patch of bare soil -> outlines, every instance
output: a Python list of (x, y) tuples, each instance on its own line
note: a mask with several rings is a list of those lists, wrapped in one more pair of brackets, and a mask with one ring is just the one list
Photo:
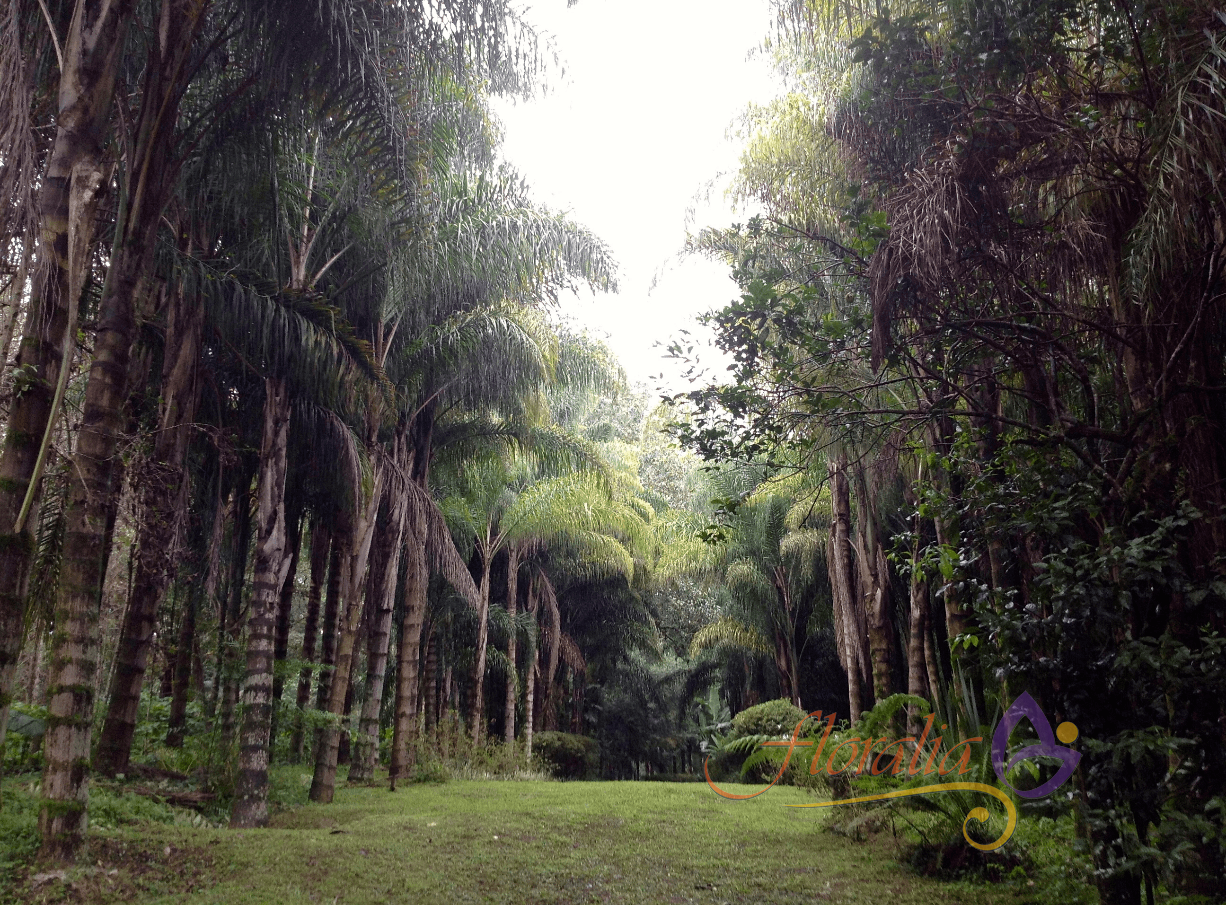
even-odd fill
[(207, 850), (178, 848), (172, 845), (146, 843), (128, 838), (91, 838), (88, 857), (75, 867), (58, 869), (34, 865), (22, 871), (10, 889), (16, 896), (13, 902), (34, 905), (50, 905), (54, 903), (72, 903), (76, 905), (114, 905), (152, 894), (188, 893), (208, 885), (207, 879), (213, 869), (213, 858)]

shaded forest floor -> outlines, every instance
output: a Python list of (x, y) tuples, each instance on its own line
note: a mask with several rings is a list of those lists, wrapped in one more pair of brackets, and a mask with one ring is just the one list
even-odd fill
[[(382, 788), (341, 788), (330, 806), (307, 805), (280, 812), (269, 830), (245, 831), (158, 823), (93, 831), (88, 865), (63, 873), (20, 868), (4, 895), (14, 902), (151, 903), (397, 903), (800, 903), (825, 902), (903, 905), (947, 902), (1019, 905), (1032, 899), (1025, 884), (977, 885), (941, 882), (917, 876), (898, 863), (904, 856), (889, 826), (859, 842), (823, 829), (828, 815), (783, 806), (814, 800), (798, 789), (779, 787), (749, 802), (721, 799), (704, 784), (454, 781), (445, 784), (407, 786), (393, 794)], [(295, 776), (305, 789), (310, 774)]]

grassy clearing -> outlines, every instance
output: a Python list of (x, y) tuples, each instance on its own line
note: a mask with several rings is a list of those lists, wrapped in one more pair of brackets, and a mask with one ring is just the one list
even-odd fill
[[(903, 905), (949, 902), (1016, 905), (1027, 900), (1022, 889), (945, 883), (915, 876), (897, 863), (903, 857), (888, 828), (862, 843), (823, 830), (827, 813), (783, 807), (814, 800), (795, 788), (776, 788), (755, 800), (736, 802), (719, 798), (703, 784), (455, 781), (442, 785), (410, 785), (393, 794), (382, 788), (342, 788), (331, 806), (308, 805), (278, 814), (269, 830), (241, 831), (160, 824), (99, 830), (91, 842), (91, 866), (34, 883), (38, 868), (26, 872), (10, 893), (19, 902), (226, 903), (449, 903), (798, 903), (825, 902)], [(304, 795), (310, 775), (296, 774)]]

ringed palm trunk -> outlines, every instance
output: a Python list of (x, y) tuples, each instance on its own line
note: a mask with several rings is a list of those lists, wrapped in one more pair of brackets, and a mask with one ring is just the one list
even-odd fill
[[(362, 587), (383, 487), (384, 467), (376, 462), (373, 493), (357, 520), (343, 556), (342, 587), (343, 595), (335, 670), (330, 690), (328, 711), (338, 717), (343, 716), (349, 690), (362, 606)], [(309, 797), (313, 802), (328, 803), (333, 799), (341, 729), (336, 725), (323, 728)]]
[(373, 616), (368, 637), (366, 690), (359, 725), (359, 731), (349, 775), (349, 782), (370, 782), (378, 759), (379, 739), (379, 716), (383, 693), (390, 638), (397, 575), (404, 529), (407, 499), (395, 481), (391, 481), (385, 494), (386, 518), (380, 520), (376, 532), (375, 548), (372, 552), (370, 578), (367, 593), (373, 607)]
[(544, 696), (542, 725), (545, 730), (557, 730), (557, 720), (556, 680), (561, 648), (561, 621), (556, 596), (551, 587), (547, 583), (544, 598), (549, 610), (550, 620), (548, 636), (549, 648), (546, 670), (542, 685)]
[(287, 444), (291, 405), (287, 387), (283, 379), (269, 378), (265, 382), (266, 389), (260, 462), (257, 519), (258, 524), (252, 599), (250, 605), (243, 717), (240, 735), (239, 776), (230, 821), (230, 827), (258, 827), (268, 823), (267, 803), (270, 731), (271, 727), (275, 621), (279, 600), (291, 561), (285, 510), (285, 485), (287, 466)]
[(518, 573), (520, 552), (517, 544), (513, 542), (508, 545), (507, 607), (510, 625), (508, 637), (508, 656), (510, 671), (507, 677), (504, 713), (504, 740), (508, 745), (515, 741), (516, 693), (517, 682), (516, 677), (517, 637), (515, 621), (517, 615)]
[(235, 519), (232, 531), (230, 572), (226, 598), (221, 607), (224, 618), (219, 620), (216, 688), (220, 696), (220, 737), (223, 752), (229, 752), (234, 740), (234, 719), (237, 700), (237, 654), (241, 633), (240, 619), (247, 564), (251, 546), (252, 520), (250, 489), (255, 473), (244, 470), (235, 489)]
[[(26, 375), (22, 392), (13, 395), (0, 463), (0, 743), (2, 747), (24, 631), (25, 603), (33, 543), (28, 512), (22, 515), (23, 505), (36, 486), (47, 434), (75, 344), (74, 316), (87, 271), (99, 192), (104, 180), (101, 153), (106, 139), (117, 68), (135, 4), (132, 0), (78, 0), (65, 42), (57, 99), (56, 136), (44, 171), (38, 197), (39, 230), (31, 302), (16, 362), (19, 373)], [(77, 835), (62, 823), (68, 845), (60, 854), (71, 856)], [(83, 811), (85, 792), (71, 794)]]
[[(93, 361), (90, 371), (67, 511), (63, 569), (57, 619), (64, 633), (57, 632), (52, 661), (56, 667), (53, 679), (40, 826), (45, 858), (70, 859), (83, 846), (87, 789), (81, 760), (88, 763), (96, 665), (98, 611), (108, 549), (110, 513), (115, 511), (117, 443), (123, 427), (122, 412), (127, 393), (129, 359), (135, 332), (138, 297), (151, 266), (154, 242), (177, 169), (171, 158), (181, 87), (177, 83), (204, 12), (204, 4), (173, 12), (167, 0), (165, 24), (145, 70), (140, 113), (127, 159), (129, 176), (115, 233), (120, 237), (104, 284)], [(98, 20), (105, 20), (112, 4), (99, 4)], [(80, 33), (74, 30), (67, 51), (74, 52)], [(79, 5), (73, 21), (75, 27), (84, 13)], [(107, 49), (112, 66), (118, 48)]]
[(413, 744), (416, 734), (416, 705), (421, 632), (427, 606), (428, 572), (423, 528), (414, 514), (410, 513), (409, 541), (403, 553), (406, 564), (404, 591), (404, 614), (398, 647), (396, 700), (389, 781), (389, 787), (394, 792), (396, 780), (406, 778), (413, 766)]
[(421, 708), (419, 712), (424, 721), (419, 721), (419, 725), (427, 729), (436, 725), (438, 716), (438, 683), (439, 679), (437, 634), (432, 630), (428, 631), (423, 627), (423, 631), (429, 639), (426, 648), (424, 667), (424, 676), (421, 682)]
[[(139, 495), (140, 522), (131, 594), (120, 637), (108, 699), (108, 708), (95, 759), (95, 769), (109, 776), (124, 770), (128, 764), (155, 621), (175, 566), (171, 558), (186, 506), (184, 465), (198, 394), (196, 375), (202, 316), (200, 305), (187, 301), (180, 290), (172, 296), (167, 329), (167, 348), (163, 366), (161, 411), (153, 452), (141, 476)], [(185, 618), (185, 625), (194, 627), (194, 618)]]
[(328, 577), (324, 607), (324, 618), (321, 641), (321, 666), (316, 705), (316, 709), (325, 710), (331, 697), (331, 689), (335, 673), (340, 603), (345, 560), (344, 551), (346, 536), (344, 532), (332, 532)]
[[(302, 659), (307, 664), (302, 667), (299, 676), (296, 701), (297, 713), (291, 747), (295, 761), (301, 761), (305, 739), (303, 715), (310, 700), (312, 666), (316, 657), (316, 646), (319, 633), (319, 621), (321, 597), (326, 574), (331, 543), (331, 535), (318, 516), (314, 515), (311, 530), (310, 566), (311, 575), (304, 629)], [(333, 625), (335, 620), (335, 608), (333, 608)]]
[(470, 710), (471, 730), (474, 745), (480, 744), (483, 735), (484, 711), (484, 679), (487, 655), (490, 576), (493, 553), (487, 536), (487, 541), (482, 552), (482, 570), (479, 588), (481, 604), (478, 617), (478, 634), (473, 679), (473, 691)]
[[(915, 530), (911, 562), (909, 638), (907, 649), (908, 673), (908, 695), (929, 698), (930, 691), (928, 683), (927, 654), (929, 631), (929, 615), (928, 584), (918, 564), (921, 545), (921, 526), (918, 514), (915, 519)], [(917, 735), (921, 728), (921, 718), (917, 708), (911, 707), (908, 714), (908, 734)], [(923, 480), (923, 471), (921, 466), (919, 481)]]
[(301, 549), (301, 534), (302, 508), (300, 495), (293, 494), (294, 503), (286, 504), (287, 518), (287, 546), (289, 561), (284, 581), (279, 596), (275, 627), (274, 652), (274, 673), (272, 696), (271, 730), (268, 744), (270, 752), (275, 751), (278, 732), (280, 728), (278, 720), (279, 706), (284, 690), (284, 678), (280, 674), (276, 664), (283, 664), (288, 655), (289, 633), (296, 579)]
[(223, 473), (219, 468), (217, 483), (218, 495), (216, 501), (207, 557), (203, 586), (194, 602), (194, 608), (190, 614), (190, 627), (186, 627), (189, 620), (185, 616), (185, 628), (180, 640), (178, 653), (179, 663), (176, 668), (176, 684), (173, 693), (166, 740), (167, 747), (182, 748), (186, 723), (187, 698), (196, 643), (195, 637), (199, 608), (214, 603), (217, 585), (220, 573), (220, 557), (226, 514), (229, 507), (222, 501)]
[(832, 509), (829, 542), (827, 546), (828, 568), (831, 579), (836, 639), (842, 665), (847, 676), (850, 712), (849, 719), (855, 723), (863, 709), (862, 690), (867, 678), (866, 632), (863, 625), (863, 614), (858, 605), (857, 584), (852, 562), (850, 496), (845, 457), (839, 456), (829, 463)]
[[(527, 653), (525, 692), (525, 744), (526, 758), (531, 759), (534, 728), (534, 719), (535, 687), (539, 671), (539, 647), (530, 641)], [(530, 580), (528, 586), (527, 610), (532, 615), (534, 624), (537, 606), (535, 594), (535, 580)]]
[(894, 651), (893, 603), (890, 585), (888, 561), (878, 535), (876, 509), (866, 478), (863, 465), (858, 463), (855, 470), (855, 485), (861, 516), (857, 523), (855, 544), (860, 568), (860, 591), (863, 598), (875, 701), (882, 701), (896, 691), (892, 664)]
[(67, 507), (61, 583), (57, 600), (48, 694), (48, 728), (44, 743), (46, 755), (40, 815), (42, 856), (50, 860), (72, 860), (83, 847), (88, 796), (87, 785), (96, 678), (101, 593), (109, 547), (110, 526), (121, 474), (115, 453), (123, 422), (134, 315), (137, 261), (123, 258), (111, 266), (122, 269), (113, 292), (104, 293), (102, 317), (86, 392), (85, 411), (73, 464)]
[(892, 662), (894, 649), (893, 606), (888, 574), (888, 565), (883, 546), (874, 538), (867, 538), (862, 546), (868, 548), (861, 560), (866, 578), (863, 589), (867, 619), (870, 657), (872, 668), (874, 700), (880, 701), (896, 692)]
[(793, 603), (789, 589), (786, 571), (782, 566), (778, 566), (771, 577), (783, 617), (775, 625), (776, 661), (783, 696), (789, 699), (796, 707), (800, 708), (798, 658), (795, 645), (795, 633)]

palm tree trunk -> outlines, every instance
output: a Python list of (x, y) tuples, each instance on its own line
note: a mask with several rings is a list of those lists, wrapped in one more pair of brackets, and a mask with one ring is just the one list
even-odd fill
[(183, 744), (183, 730), (185, 725), (187, 699), (191, 676), (192, 657), (195, 640), (198, 610), (202, 596), (193, 589), (188, 592), (176, 648), (171, 695), (171, 704), (165, 743), (167, 747), (181, 748)]
[[(88, 269), (99, 192), (104, 180), (100, 149), (105, 146), (116, 74), (135, 0), (79, 0), (68, 31), (60, 72), (55, 140), (42, 175), (38, 199), (40, 231), (31, 301), (17, 358), (18, 373), (24, 374), (22, 391), (13, 395), (0, 463), (0, 746), (4, 744), (10, 702), (24, 631), (25, 602), (33, 539), (23, 507), (35, 487), (58, 396), (75, 348), (75, 325), (70, 324)], [(84, 793), (65, 788), (65, 808), (74, 813), (55, 818), (55, 834), (64, 833), (61, 842), (47, 848), (48, 855), (71, 859), (83, 837), (78, 827), (84, 812)], [(93, 685), (73, 674), (71, 685)], [(56, 733), (64, 745), (80, 745), (79, 737), (72, 742)], [(60, 755), (76, 757), (66, 749)]]
[[(349, 776), (350, 783), (372, 781), (378, 757), (379, 741), (379, 716), (383, 693), (402, 540), (404, 533), (407, 499), (396, 481), (390, 481), (384, 496), (387, 518), (380, 519), (372, 552), (367, 596), (373, 607), (373, 617), (368, 635), (367, 676), (364, 701), (359, 724), (358, 736)], [(413, 685), (414, 699), (417, 685)]]
[[(534, 717), (535, 687), (539, 671), (539, 647), (530, 640), (527, 652), (525, 700), (525, 744), (526, 758), (531, 759), (534, 728)], [(527, 610), (532, 615), (534, 624), (537, 605), (535, 593), (535, 580), (530, 580), (528, 584)]]
[(830, 531), (830, 540), (827, 546), (828, 568), (831, 579), (836, 640), (842, 665), (847, 676), (851, 722), (855, 722), (862, 711), (862, 683), (867, 681), (866, 631), (863, 626), (863, 615), (858, 603), (857, 584), (852, 565), (850, 495), (846, 472), (846, 458), (838, 455), (828, 463), (830, 481), (832, 513)]
[[(373, 492), (363, 511), (359, 512), (353, 532), (346, 532), (351, 540), (346, 546), (342, 571), (343, 610), (337, 647), (336, 668), (330, 690), (328, 711), (338, 716), (343, 716), (349, 691), (357, 637), (362, 611), (362, 589), (383, 487), (385, 468), (376, 463)], [(309, 796), (312, 801), (327, 803), (333, 799), (341, 729), (334, 726), (323, 729)]]
[(230, 821), (230, 827), (257, 827), (267, 824), (269, 745), (273, 702), (272, 693), (275, 613), (290, 565), (285, 508), (288, 430), (291, 411), (290, 397), (284, 379), (267, 378), (260, 462), (258, 509), (258, 529), (252, 599), (250, 605), (243, 719), (240, 739), (239, 776)]
[(438, 653), (436, 635), (431, 631), (427, 644), (424, 669), (425, 675), (422, 683), (422, 707), (420, 712), (424, 718), (424, 727), (431, 728), (437, 724), (439, 695), (438, 690), (439, 673), (438, 666)]
[(243, 473), (235, 490), (235, 522), (232, 532), (232, 547), (227, 601), (224, 606), (224, 618), (219, 625), (219, 639), (217, 688), (220, 695), (220, 730), (221, 748), (227, 757), (234, 739), (234, 719), (237, 697), (236, 657), (241, 633), (240, 619), (247, 562), (251, 537), (251, 513), (249, 493), (252, 476), (248, 473)]
[(893, 665), (894, 650), (893, 601), (889, 582), (888, 565), (883, 545), (876, 539), (863, 538), (862, 547), (867, 547), (861, 560), (863, 573), (865, 577), (863, 592), (865, 596), (870, 657), (872, 668), (874, 701), (882, 701), (896, 692)]
[[(919, 559), (922, 541), (920, 518), (918, 514), (914, 519), (915, 530), (911, 561), (909, 640), (907, 649), (908, 669), (908, 694), (928, 699), (929, 695), (926, 649), (929, 645), (929, 615), (928, 584), (919, 565)], [(911, 707), (908, 714), (908, 733), (917, 736), (923, 723), (918, 708)], [(923, 480), (923, 467), (921, 463), (919, 480)]]
[(131, 596), (124, 620), (111, 681), (108, 707), (95, 760), (95, 769), (110, 777), (127, 768), (155, 621), (174, 570), (173, 556), (188, 500), (184, 469), (190, 432), (188, 427), (194, 418), (199, 386), (196, 376), (202, 318), (202, 307), (186, 300), (181, 287), (171, 297), (162, 379), (162, 400), (153, 452), (140, 474), (138, 535)]
[(344, 566), (344, 537), (342, 533), (331, 533), (331, 546), (328, 579), (324, 608), (324, 618), (321, 643), (320, 678), (317, 692), (316, 709), (325, 710), (331, 697), (331, 689), (335, 673), (340, 600)]
[(42, 856), (50, 860), (72, 860), (85, 844), (87, 781), (97, 672), (98, 634), (102, 589), (121, 472), (115, 450), (124, 425), (123, 412), (127, 389), (139, 262), (134, 256), (121, 256), (112, 266), (104, 293), (94, 359), (87, 384), (84, 411), (70, 481), (61, 577), (52, 647), (48, 729), (44, 743), (46, 755), (40, 816)]
[(294, 502), (286, 505), (287, 517), (287, 541), (290, 559), (284, 582), (279, 595), (277, 610), (274, 646), (274, 676), (272, 690), (271, 726), (268, 745), (270, 756), (276, 749), (276, 740), (279, 728), (278, 716), (284, 688), (284, 677), (278, 674), (277, 664), (283, 664), (288, 656), (289, 633), (292, 614), (294, 590), (301, 549), (302, 506), (299, 494), (292, 494)]
[(29, 267), (35, 236), (25, 236), (21, 241), (22, 250), (19, 265), (10, 285), (8, 294), (9, 298), (5, 305), (7, 312), (4, 318), (3, 327), (0, 327), (0, 366), (7, 367), (16, 325), (21, 313), (25, 284), (28, 277)]
[(510, 626), (508, 637), (508, 656), (510, 671), (507, 677), (504, 716), (504, 740), (508, 745), (515, 741), (516, 694), (517, 681), (516, 676), (517, 634), (515, 623), (517, 613), (519, 550), (515, 543), (511, 543), (508, 547), (507, 607)]
[[(307, 664), (313, 663), (316, 657), (316, 645), (319, 632), (320, 605), (332, 536), (317, 513), (313, 518), (311, 533), (310, 568), (311, 575), (304, 629), (302, 657)], [(308, 664), (300, 670), (296, 699), (297, 713), (291, 747), (295, 762), (301, 762), (305, 740), (303, 716), (310, 699), (312, 669)], [(333, 607), (333, 625), (335, 621), (335, 607)]]
[(888, 562), (879, 536), (875, 502), (868, 484), (863, 463), (857, 462), (853, 471), (855, 488), (860, 516), (856, 523), (855, 546), (858, 556), (860, 579), (860, 592), (863, 598), (869, 644), (869, 655), (872, 674), (874, 699), (880, 702), (896, 692), (893, 668), (894, 649), (893, 602), (890, 585)]
[(389, 780), (391, 790), (395, 790), (395, 781), (407, 777), (413, 766), (413, 745), (416, 734), (416, 704), (421, 631), (427, 604), (427, 595), (429, 574), (426, 562), (424, 541), (417, 518), (411, 512), (409, 538), (404, 553), (406, 568), (404, 587), (404, 614), (398, 647), (396, 703)]
[(544, 693), (542, 723), (544, 730), (557, 730), (556, 674), (559, 663), (561, 646), (561, 627), (560, 612), (553, 589), (546, 584), (544, 599), (550, 611), (550, 623), (548, 636), (549, 650), (547, 668), (542, 687)]
[(473, 692), (470, 709), (471, 732), (474, 745), (479, 745), (483, 736), (484, 710), (484, 683), (487, 654), (490, 577), (493, 553), (487, 538), (482, 550), (482, 571), (479, 589), (481, 605), (479, 612), (478, 630), (473, 678)]
[[(96, 636), (109, 536), (109, 514), (115, 510), (117, 445), (123, 428), (122, 410), (127, 396), (129, 361), (135, 333), (138, 304), (152, 266), (154, 243), (179, 168), (171, 153), (178, 136), (175, 127), (183, 80), (194, 70), (184, 65), (203, 17), (205, 4), (198, 4), (190, 14), (168, 15), (146, 66), (132, 143), (126, 150), (127, 178), (122, 185), (115, 245), (102, 294), (93, 360), (90, 368), (69, 496), (60, 599), (65, 618), (56, 622), (67, 630), (55, 637), (53, 661), (62, 666), (53, 684), (53, 720), (64, 720), (54, 738), (49, 735), (41, 817), (44, 856), (57, 859), (70, 858), (84, 843), (85, 777), (71, 762), (89, 756), (89, 725), (92, 721)], [(66, 61), (82, 51), (84, 30), (109, 21), (114, 28), (101, 44), (108, 67), (115, 66), (126, 21), (113, 18), (114, 8), (131, 11), (129, 2), (100, 3), (93, 21), (84, 19), (86, 0), (77, 9), (66, 50)], [(100, 184), (101, 171), (95, 162), (91, 179)], [(64, 71), (61, 75), (60, 98), (64, 100)], [(102, 118), (110, 111), (104, 107), (95, 114)], [(108, 97), (113, 78), (105, 77)]]
[[(183, 673), (176, 672), (176, 684), (173, 693), (166, 740), (167, 747), (182, 747), (186, 722), (186, 711), (189, 686), (193, 681), (192, 669), (198, 662), (198, 640), (196, 636), (196, 625), (200, 608), (215, 603), (217, 586), (220, 574), (220, 555), (228, 506), (224, 497), (224, 470), (219, 466), (216, 481), (217, 494), (213, 514), (213, 524), (210, 532), (203, 585), (190, 604), (194, 609), (189, 620), (185, 619), (184, 635), (180, 637), (179, 658)], [(198, 697), (203, 694), (203, 675), (196, 684)], [(187, 645), (183, 643), (186, 636)]]

